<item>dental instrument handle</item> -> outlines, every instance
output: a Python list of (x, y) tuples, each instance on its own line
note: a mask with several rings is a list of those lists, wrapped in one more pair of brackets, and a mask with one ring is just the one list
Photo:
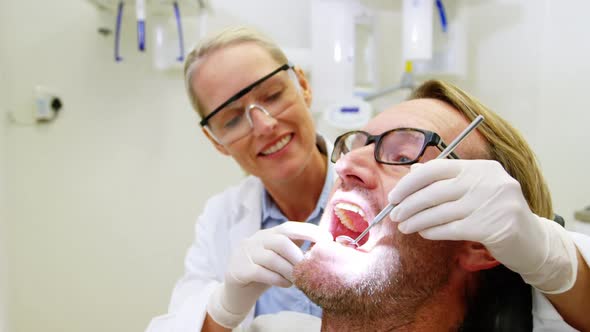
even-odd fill
[[(483, 115), (479, 115), (472, 121), (468, 127), (464, 130), (434, 159), (443, 159), (447, 157), (458, 145), (462, 140), (466, 138), (468, 134), (476, 128), (484, 119)], [(358, 245), (359, 241), (368, 233), (370, 229), (384, 219), (391, 211), (395, 206), (394, 204), (388, 204), (373, 220), (369, 225), (351, 244)]]
[(177, 1), (174, 1), (173, 6), (177, 24), (178, 37), (179, 41), (179, 55), (176, 60), (180, 62), (184, 61), (184, 48), (183, 33), (179, 8), (178, 3)]
[(484, 121), (484, 117), (482, 115), (478, 115), (470, 124), (467, 128), (460, 133), (435, 159), (443, 159), (447, 157), (451, 153), (462, 140), (466, 138), (468, 134), (476, 128), (480, 123)]
[(371, 228), (382, 220), (384, 219), (384, 217), (388, 215), (395, 206), (394, 204), (388, 204), (373, 220), (369, 226), (355, 239), (353, 243), (356, 244), (368, 233)]

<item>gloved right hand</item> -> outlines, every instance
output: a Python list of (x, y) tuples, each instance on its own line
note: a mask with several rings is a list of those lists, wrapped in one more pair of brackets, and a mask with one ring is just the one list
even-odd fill
[(292, 267), (303, 259), (303, 252), (292, 240), (306, 240), (314, 242), (325, 241), (332, 241), (332, 236), (328, 231), (324, 230), (313, 224), (289, 221), (275, 227), (258, 231), (250, 237), (242, 241), (231, 256), (225, 275), (225, 280), (214, 291), (209, 299), (207, 310), (211, 318), (224, 327), (232, 329), (240, 324), (255, 304), (258, 298), (271, 286), (288, 287), (292, 286)]
[(459, 240), (479, 242), (487, 248), (494, 258), (513, 271), (519, 273), (527, 283), (548, 294), (562, 293), (572, 288), (575, 283), (577, 275), (577, 253), (575, 244), (565, 229), (553, 221), (537, 216), (530, 210), (519, 183), (507, 173), (500, 163), (490, 160), (456, 160), (440, 159), (412, 165), (411, 172), (403, 177), (389, 194), (388, 201), (397, 205), (390, 214), (390, 220), (400, 223), (397, 229), (406, 234), (418, 232), (422, 237), (432, 240)]

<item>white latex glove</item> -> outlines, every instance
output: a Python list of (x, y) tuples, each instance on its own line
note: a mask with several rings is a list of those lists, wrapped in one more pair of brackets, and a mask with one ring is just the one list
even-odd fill
[(524, 197), (519, 183), (506, 172), (498, 162), (490, 160), (448, 160), (440, 159), (421, 164), (412, 165), (410, 173), (403, 177), (389, 194), (388, 198), (390, 203), (398, 204), (390, 214), (390, 220), (400, 223), (397, 229), (406, 234), (417, 232), (424, 238), (434, 240), (462, 240), (478, 242), (484, 245), (497, 260), (512, 270), (520, 274), (527, 283), (546, 293), (561, 293), (570, 289), (575, 282), (577, 273), (577, 258), (575, 245), (563, 227), (550, 220), (539, 217), (532, 213)]
[(328, 232), (315, 225), (301, 222), (286, 222), (275, 227), (258, 231), (250, 237), (242, 241), (230, 258), (224, 281), (214, 291), (209, 299), (207, 310), (212, 319), (224, 327), (232, 329), (240, 324), (255, 304), (260, 295), (271, 286), (288, 287), (292, 286), (292, 267), (303, 259), (303, 251), (291, 240), (306, 240), (314, 242), (318, 242), (323, 240), (332, 241), (332, 235)]

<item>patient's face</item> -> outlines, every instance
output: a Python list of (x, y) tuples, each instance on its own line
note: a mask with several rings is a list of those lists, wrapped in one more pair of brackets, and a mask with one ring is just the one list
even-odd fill
[[(306, 259), (295, 268), (295, 284), (325, 310), (351, 314), (363, 314), (380, 309), (386, 302), (388, 306), (399, 304), (400, 309), (411, 311), (447, 282), (453, 259), (455, 243), (447, 241), (428, 241), (416, 234), (404, 235), (397, 230), (397, 225), (387, 217), (372, 229), (360, 247), (355, 249), (333, 242), (316, 244), (306, 255)], [(374, 143), (348, 153), (336, 163), (338, 179), (319, 226), (329, 229), (334, 238), (343, 233), (354, 238), (368, 226), (368, 222), (388, 204), (387, 195), (401, 177), (409, 172), (410, 166), (385, 165), (377, 163), (373, 156)], [(380, 134), (387, 130), (402, 127), (411, 127), (436, 131), (447, 144), (469, 123), (448, 105), (430, 100), (417, 100), (404, 103), (382, 113), (370, 122), (364, 130), (374, 135)], [(428, 147), (421, 162), (435, 158), (441, 152), (433, 147)], [(457, 149), (457, 154), (461, 156), (461, 149)]]

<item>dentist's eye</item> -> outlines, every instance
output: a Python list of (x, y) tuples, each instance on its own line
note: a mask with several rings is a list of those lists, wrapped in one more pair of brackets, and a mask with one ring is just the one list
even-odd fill
[(234, 117), (226, 122), (224, 125), (225, 130), (226, 129), (230, 129), (236, 127), (240, 122), (243, 116), (243, 114), (239, 114)]
[(277, 101), (281, 98), (282, 92), (282, 90), (271, 93), (272, 94), (267, 95), (267, 96), (264, 100), (266, 104), (271, 103)]

